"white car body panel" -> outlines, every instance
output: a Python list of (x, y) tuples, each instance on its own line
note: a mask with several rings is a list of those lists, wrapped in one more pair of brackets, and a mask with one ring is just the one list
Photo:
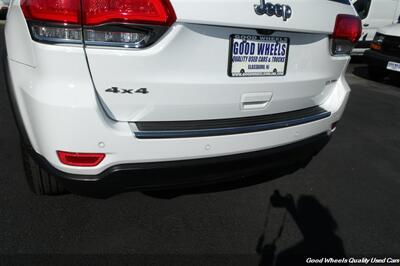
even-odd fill
[[(308, 0), (304, 1), (292, 0), (286, 0), (281, 4), (290, 5), (293, 11), (292, 17), (288, 20), (283, 22), (282, 18), (272, 17), (269, 19), (265, 16), (257, 16), (254, 12), (254, 5), (260, 3), (260, 0), (170, 0), (176, 12), (178, 22), (210, 25), (249, 28), (260, 28), (275, 29), (281, 31), (295, 31), (319, 33), (327, 33), (332, 32), (334, 26), (336, 14), (354, 14), (352, 10), (346, 5), (327, 0), (322, 3), (320, 0)], [(312, 12), (312, 17), (309, 13)]]
[[(368, 42), (372, 41), (378, 29), (387, 25), (395, 24), (399, 22), (400, 16), (400, 0), (371, 0), (371, 5), (367, 17), (362, 20), (363, 30), (360, 39), (360, 41)], [(353, 55), (362, 55), (367, 48), (357, 48), (353, 50)], [(354, 0), (351, 2), (355, 2)]]
[[(73, 174), (96, 175), (116, 164), (171, 161), (213, 157), (262, 150), (292, 143), (322, 133), (331, 133), (331, 125), (341, 119), (350, 91), (343, 74), (351, 57), (347, 56), (330, 56), (329, 51), (329, 35), (333, 29), (337, 13), (355, 14), (350, 6), (327, 1), (311, 11), (325, 11), (324, 15), (308, 16), (305, 10), (322, 1), (288, 1), (293, 7), (293, 18), (284, 23), (282, 19), (274, 18), (269, 28), (277, 29), (276, 36), (284, 35), (291, 38), (291, 42), (287, 75), (282, 77), (233, 78), (227, 77), (228, 37), (233, 33), (257, 34), (256, 30), (228, 27), (241, 25), (248, 27), (267, 25), (268, 17), (254, 15), (253, 1), (231, 1), (171, 0), (177, 14), (178, 20), (163, 37), (151, 47), (142, 50), (84, 47), (77, 45), (56, 45), (42, 44), (32, 41), (18, 1), (16, 0), (10, 9), (5, 31), (11, 82), (26, 131), (34, 150), (48, 160), (51, 165), (62, 171)], [(317, 121), (287, 128), (243, 134), (196, 138), (143, 140), (134, 137), (134, 121), (193, 120), (240, 117), (285, 112), (315, 106), (320, 106), (332, 113), (330, 117)], [(105, 160), (95, 167), (73, 167), (61, 164), (57, 157), (56, 150), (79, 152), (97, 152), (106, 154)], [(241, 98), (244, 93), (272, 92), (273, 97), (265, 108), (250, 111), (241, 109)], [(103, 93), (108, 86), (117, 86), (129, 88), (148, 87), (150, 94), (124, 98)], [(190, 54), (189, 48), (204, 45), (208, 50)], [(236, 17), (245, 6), (250, 7), (240, 19)], [(209, 11), (212, 5), (216, 11)], [(319, 19), (325, 23), (316, 23)]]
[(400, 37), (400, 24), (392, 24), (394, 25), (389, 25), (381, 28), (376, 32), (386, 35), (395, 36)]
[[(229, 53), (229, 35), (234, 33), (241, 34), (257, 35), (256, 30), (234, 29), (226, 27), (175, 24), (167, 36), (156, 45), (143, 51), (121, 50), (108, 50), (88, 47), (86, 51), (94, 83), (102, 102), (111, 118), (118, 121), (139, 121), (190, 120), (194, 117), (201, 120), (269, 114), (300, 109), (318, 105), (327, 97), (325, 83), (330, 80), (335, 80), (343, 67), (343, 61), (333, 59), (326, 50), (329, 45), (329, 39), (326, 35), (316, 34), (285, 33), (277, 32), (271, 36), (287, 36), (291, 39), (287, 75), (282, 77), (262, 77), (232, 78), (227, 75), (227, 65)], [(242, 111), (241, 97), (249, 93), (260, 93), (269, 92), (273, 94), (273, 98), (268, 107), (249, 111)], [(112, 86), (131, 89), (148, 88), (149, 94), (144, 95), (136, 94), (124, 95), (105, 92)], [(321, 56), (311, 57), (310, 51)], [(193, 50), (206, 52), (194, 53)], [(327, 61), (330, 67), (326, 69)]]

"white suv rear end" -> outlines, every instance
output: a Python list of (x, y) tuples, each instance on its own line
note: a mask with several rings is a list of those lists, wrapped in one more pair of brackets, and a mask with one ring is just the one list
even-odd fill
[[(23, 136), (26, 172), (35, 192), (41, 194), (53, 194), (61, 192), (64, 186), (73, 191), (97, 190), (99, 184), (126, 189), (178, 185), (215, 181), (220, 178), (205, 173), (194, 180), (189, 176), (217, 164), (236, 163), (244, 158), (252, 158), (320, 136), (329, 135), (342, 115), (350, 92), (343, 75), (350, 58), (349, 54), (361, 31), (360, 21), (347, 0), (311, 0), (307, 1), (287, 0), (282, 4), (253, 0), (170, 0), (14, 0), (10, 8), (6, 28), (7, 62), (11, 96), (20, 130)], [(189, 170), (189, 175), (177, 178), (163, 172), (167, 169)], [(82, 189), (75, 189), (78, 183)]]

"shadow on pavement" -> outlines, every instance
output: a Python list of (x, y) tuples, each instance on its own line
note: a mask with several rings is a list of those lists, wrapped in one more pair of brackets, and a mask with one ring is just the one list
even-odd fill
[[(346, 257), (342, 239), (334, 232), (339, 228), (329, 209), (321, 204), (314, 196), (304, 195), (300, 196), (296, 203), (292, 195), (288, 194), (283, 197), (278, 190), (271, 196), (269, 206), (267, 210), (267, 214), (264, 231), (260, 237), (256, 248), (257, 252), (261, 257), (259, 266), (276, 265), (307, 265), (307, 258), (319, 259), (324, 258), (333, 258), (340, 259)], [(293, 246), (288, 248), (277, 254), (276, 255), (277, 243), (284, 231), (287, 213), (293, 218), (303, 237), (303, 240)], [(276, 237), (272, 241), (271, 243), (265, 244), (265, 234), (268, 224), (271, 206), (274, 208), (283, 208), (285, 211), (282, 222)]]
[(293, 173), (306, 166), (310, 161), (305, 161), (280, 169), (276, 169), (269, 171), (262, 175), (248, 176), (236, 179), (237, 180), (218, 183), (210, 185), (193, 187), (171, 190), (145, 191), (141, 192), (146, 195), (154, 198), (163, 199), (173, 199), (181, 196), (197, 194), (201, 194), (212, 193), (231, 190), (257, 185), (262, 183), (271, 181)]
[(145, 195), (156, 198), (165, 199), (171, 199), (185, 195), (196, 194), (210, 193), (231, 190), (255, 185), (274, 180), (293, 173), (302, 168), (305, 168), (315, 155), (317, 155), (329, 141), (329, 136), (316, 142), (302, 147), (258, 159), (244, 161), (232, 162), (230, 167), (241, 170), (251, 166), (253, 163), (257, 166), (255, 172), (248, 173), (244, 172), (242, 175), (233, 177), (233, 180), (224, 181), (202, 186), (198, 186), (186, 188), (146, 191), (142, 191)]

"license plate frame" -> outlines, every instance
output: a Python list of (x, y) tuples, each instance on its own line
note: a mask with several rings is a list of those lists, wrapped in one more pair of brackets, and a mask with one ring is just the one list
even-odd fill
[[(237, 34), (232, 34), (229, 38), (229, 44), (228, 67), (228, 76), (233, 77), (284, 77), (287, 73), (287, 69), (289, 56), (290, 42), (290, 37), (270, 36), (257, 35)], [(266, 43), (273, 44), (286, 44), (286, 49), (284, 55), (273, 55), (272, 57), (282, 58), (278, 60), (284, 59), (283, 66), (281, 66), (279, 71), (276, 72), (272, 71), (262, 71), (254, 72), (256, 71), (244, 72), (233, 71), (233, 68), (235, 68), (233, 60), (235, 55), (234, 54), (234, 47), (235, 41), (246, 40), (251, 42), (249, 43), (264, 43), (264, 46)], [(260, 57), (267, 57), (272, 56), (270, 55), (261, 55), (258, 53), (257, 44), (256, 46), (256, 55), (251, 55), (258, 57), (258, 61)], [(263, 62), (265, 66), (273, 64), (281, 63), (283, 62)], [(253, 65), (263, 65), (259, 62), (253, 62), (258, 64)]]

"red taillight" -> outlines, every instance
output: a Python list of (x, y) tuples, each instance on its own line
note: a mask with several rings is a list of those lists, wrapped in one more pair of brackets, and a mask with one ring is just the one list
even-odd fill
[(92, 167), (96, 166), (101, 163), (101, 161), (105, 158), (105, 154), (101, 153), (77, 153), (71, 152), (57, 151), (57, 154), (59, 159), (63, 164), (73, 166), (88, 167)]
[(91, 0), (83, 0), (83, 9), (84, 25), (94, 25), (103, 24), (109, 22), (138, 23), (136, 24), (153, 24), (170, 26), (175, 22), (176, 18), (174, 11), (169, 1), (170, 0)]
[(331, 40), (331, 54), (336, 56), (337, 55), (349, 55), (351, 52), (355, 44), (361, 36), (361, 20), (356, 16), (340, 14), (336, 17), (336, 21), (334, 29)]
[(156, 42), (168, 29), (176, 20), (176, 16), (173, 8), (169, 0), (21, 0), (21, 7), (28, 22), (32, 38), (36, 41), (48, 43), (64, 43), (85, 44), (88, 46), (106, 46), (130, 48), (141, 48), (146, 47)]
[[(169, 0), (82, 0), (83, 11), (82, 12), (84, 18), (83, 25), (97, 25), (109, 22), (118, 22), (129, 23), (148, 24), (165, 25), (170, 26), (176, 19), (175, 13)], [(21, 6), (26, 19), (33, 20), (77, 24), (81, 23), (81, 0), (21, 0)]]
[(332, 38), (337, 39), (343, 39), (351, 41), (353, 43), (357, 42), (361, 35), (362, 29), (361, 25), (361, 21), (358, 17), (351, 15), (347, 15), (341, 14), (337, 16), (334, 31), (332, 35)]
[(75, 24), (81, 24), (81, 19), (80, 0), (21, 0), (21, 7), (23, 11), (25, 18), (29, 20), (45, 21), (52, 22), (64, 23)]

